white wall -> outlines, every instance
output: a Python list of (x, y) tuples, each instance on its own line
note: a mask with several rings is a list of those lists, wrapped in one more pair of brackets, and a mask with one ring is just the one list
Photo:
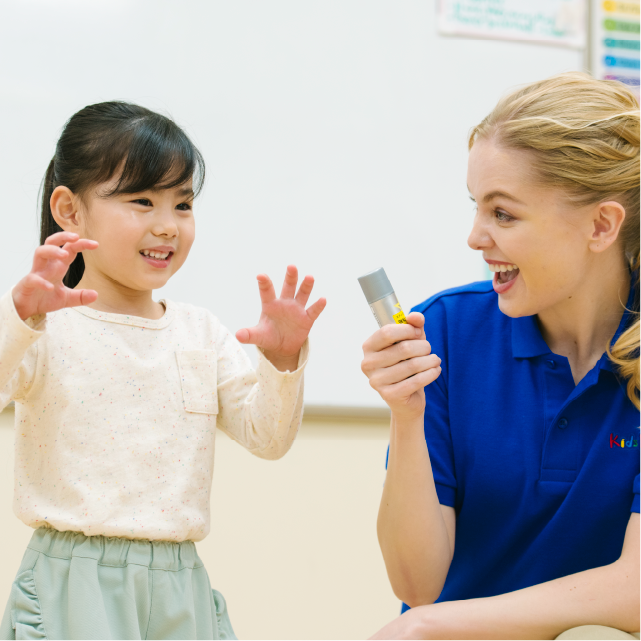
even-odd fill
[[(306, 420), (291, 451), (281, 461), (264, 461), (253, 456), (218, 431), (212, 501), (212, 532), (197, 546), (215, 588), (225, 594), (236, 636), (247, 639), (365, 639), (400, 613), (400, 604), (391, 591), (376, 538), (376, 518), (384, 479), (388, 426), (382, 422), (316, 422)], [(12, 582), (33, 530), (20, 522), (11, 512), (13, 485), (13, 411), (0, 412), (0, 551), (0, 618), (4, 610)]]
[(360, 372), (361, 343), (376, 327), (355, 278), (384, 264), (406, 310), (438, 290), (485, 277), (482, 261), (465, 245), (473, 211), (465, 188), (467, 132), (510, 86), (582, 66), (580, 51), (504, 42), (441, 38), (436, 34), (434, 4), (426, 1), (340, 0), (236, 0), (229, 2), (214, 0), (3, 0), (0, 4), (0, 58), (4, 63), (0, 94), (0, 189), (3, 196), (2, 221), (7, 231), (0, 272), (0, 291), (5, 291), (29, 270), (38, 235), (36, 193), (64, 121), (85, 105), (109, 99), (127, 99), (170, 114), (190, 133), (203, 152), (208, 166), (208, 184), (196, 210), (198, 234), (191, 258), (162, 294), (211, 308), (231, 330), (256, 322), (259, 311), (254, 275), (265, 270), (279, 282), (289, 261), (317, 277), (317, 293), (330, 301), (312, 334), (313, 355), (307, 377), (306, 401), (315, 404), (376, 405), (381, 403)]

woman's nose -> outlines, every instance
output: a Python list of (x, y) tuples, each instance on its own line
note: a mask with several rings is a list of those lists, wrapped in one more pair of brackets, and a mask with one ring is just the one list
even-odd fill
[(486, 226), (483, 222), (478, 212), (475, 215), (473, 226), (467, 241), (469, 246), (474, 250), (482, 250), (487, 249), (493, 245), (493, 240)]

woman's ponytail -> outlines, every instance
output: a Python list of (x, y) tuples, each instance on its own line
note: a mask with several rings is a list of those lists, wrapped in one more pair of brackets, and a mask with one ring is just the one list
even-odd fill
[(641, 380), (640, 359), (640, 334), (641, 326), (639, 318), (639, 271), (640, 257), (637, 252), (636, 260), (631, 263), (631, 268), (636, 276), (636, 298), (631, 311), (636, 317), (635, 322), (625, 331), (621, 334), (612, 348), (608, 348), (608, 356), (617, 366), (620, 373), (627, 382), (627, 390), (628, 396), (638, 409), (640, 408), (639, 393)]
[[(61, 227), (57, 224), (52, 214), (50, 204), (51, 197), (54, 190), (58, 185), (55, 184), (55, 155), (48, 167), (43, 181), (42, 192), (40, 244), (43, 245), (46, 239), (53, 234), (63, 231)], [(64, 285), (70, 288), (75, 288), (80, 281), (84, 272), (84, 260), (80, 252), (72, 263), (63, 279)]]

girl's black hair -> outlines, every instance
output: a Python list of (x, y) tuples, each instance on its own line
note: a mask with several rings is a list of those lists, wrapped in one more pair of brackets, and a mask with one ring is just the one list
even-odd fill
[[(75, 194), (82, 196), (89, 189), (113, 178), (122, 166), (118, 182), (110, 192), (102, 195), (106, 197), (124, 193), (136, 193), (152, 189), (166, 189), (181, 185), (193, 178), (195, 196), (199, 193), (204, 182), (205, 168), (203, 157), (182, 129), (169, 118), (132, 103), (113, 101), (88, 106), (79, 111), (67, 121), (57, 144), (55, 154), (49, 165), (44, 178), (41, 215), (41, 245), (51, 235), (62, 230), (53, 218), (50, 206), (51, 195), (57, 186), (66, 186)], [(83, 254), (78, 254), (63, 280), (67, 287), (74, 288), (82, 277), (84, 270)]]

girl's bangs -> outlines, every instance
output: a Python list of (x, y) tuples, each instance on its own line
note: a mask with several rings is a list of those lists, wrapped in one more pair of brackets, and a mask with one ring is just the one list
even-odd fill
[(184, 184), (193, 179), (194, 196), (198, 195), (203, 186), (205, 169), (204, 161), (200, 153), (181, 129), (171, 121), (162, 117), (144, 117), (135, 121), (121, 145), (115, 144), (112, 148), (111, 158), (104, 158), (107, 171), (112, 176), (117, 173), (117, 167), (122, 166), (122, 171), (117, 184), (107, 195), (139, 193), (150, 190), (161, 190), (173, 188)]

